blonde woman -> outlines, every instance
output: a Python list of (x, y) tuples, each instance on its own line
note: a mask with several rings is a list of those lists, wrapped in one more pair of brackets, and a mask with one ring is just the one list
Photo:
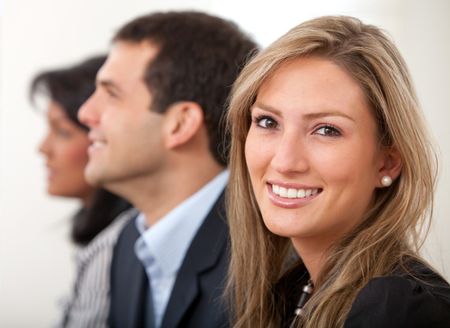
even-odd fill
[(431, 213), (435, 183), (434, 156), (430, 146), (408, 70), (398, 50), (381, 30), (350, 17), (321, 17), (297, 26), (254, 58), (245, 68), (235, 84), (230, 106), (229, 121), (232, 138), (230, 165), (229, 214), (232, 249), (229, 286), (233, 296), (235, 327), (450, 327), (450, 288), (447, 282), (420, 257), (419, 250)]

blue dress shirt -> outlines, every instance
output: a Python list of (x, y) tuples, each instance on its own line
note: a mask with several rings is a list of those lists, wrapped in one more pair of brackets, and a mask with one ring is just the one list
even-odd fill
[(150, 282), (149, 287), (153, 301), (154, 323), (156, 328), (160, 327), (167, 304), (176, 279), (177, 273), (183, 261), (187, 251), (196, 233), (227, 184), (229, 172), (223, 171), (198, 191), (172, 210), (151, 227), (147, 227), (145, 215), (141, 212), (136, 219), (136, 226), (141, 235), (135, 243), (135, 253), (144, 266), (147, 275)]

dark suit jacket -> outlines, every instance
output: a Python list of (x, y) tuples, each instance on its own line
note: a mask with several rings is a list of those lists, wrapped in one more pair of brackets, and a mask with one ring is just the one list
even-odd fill
[[(162, 320), (162, 327), (190, 327), (194, 328), (227, 327), (228, 323), (227, 309), (223, 296), (226, 275), (229, 261), (228, 246), (228, 229), (226, 221), (224, 206), (224, 195), (221, 195), (196, 234), (189, 248), (180, 268)], [(134, 249), (135, 242), (140, 236), (135, 226), (135, 220), (130, 220), (122, 232), (115, 247), (111, 268), (111, 302), (109, 318), (109, 324), (111, 328), (132, 328), (145, 327), (145, 309), (148, 290), (148, 280), (143, 266), (135, 254)]]

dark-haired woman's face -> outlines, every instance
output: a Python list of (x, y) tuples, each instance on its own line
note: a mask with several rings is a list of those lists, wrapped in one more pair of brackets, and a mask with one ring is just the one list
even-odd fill
[(47, 113), (48, 129), (47, 135), (40, 145), (39, 150), (46, 158), (47, 176), (47, 190), (49, 194), (53, 195), (78, 198), (87, 203), (94, 189), (87, 183), (84, 177), (84, 169), (88, 160), (87, 149), (90, 143), (86, 132), (69, 119), (62, 108), (54, 102), (50, 102)]

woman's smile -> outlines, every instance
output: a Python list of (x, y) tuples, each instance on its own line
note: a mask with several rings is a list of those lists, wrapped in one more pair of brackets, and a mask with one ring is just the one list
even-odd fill
[(295, 184), (289, 183), (285, 183), (275, 182), (269, 183), (268, 181), (267, 186), (268, 196), (272, 203), (276, 206), (287, 208), (295, 208), (303, 206), (308, 204), (314, 200), (323, 190), (322, 188), (318, 187), (303, 186)]
[(252, 122), (248, 132), (245, 147), (246, 160), (254, 192), (265, 224), (272, 233), (291, 238), (295, 245), (305, 238), (316, 238), (327, 247), (360, 221), (370, 204), (379, 181), (379, 170), (383, 165), (383, 153), (378, 145), (376, 123), (371, 110), (360, 87), (342, 68), (330, 61), (315, 57), (305, 57), (281, 66), (261, 87), (251, 113)]

